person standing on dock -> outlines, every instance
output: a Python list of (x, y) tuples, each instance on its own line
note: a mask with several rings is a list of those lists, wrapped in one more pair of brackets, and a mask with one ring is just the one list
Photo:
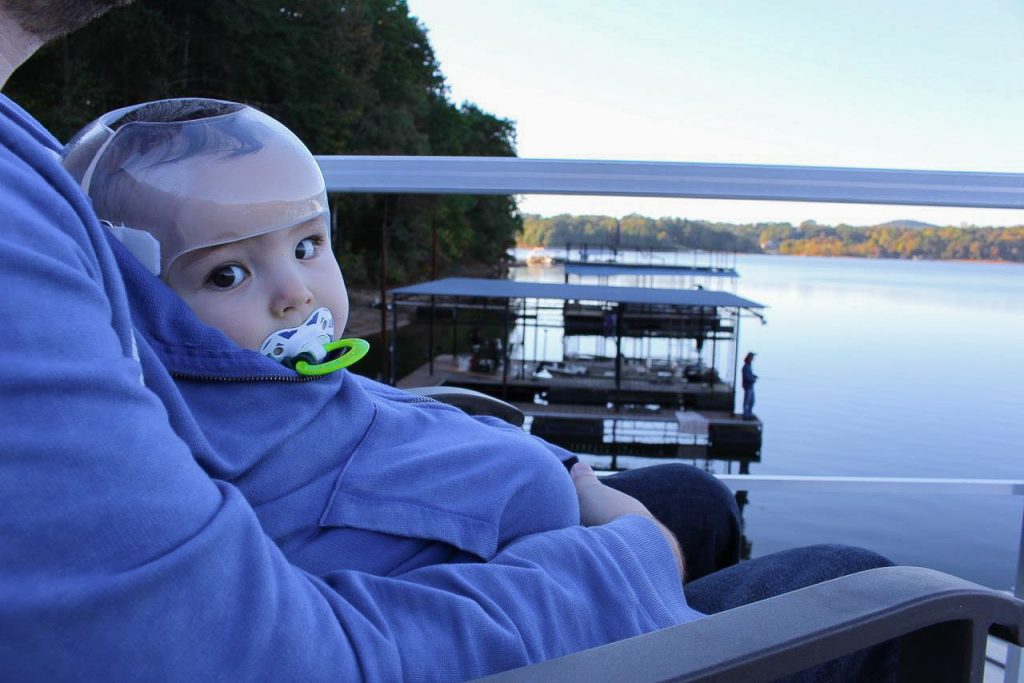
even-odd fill
[(743, 418), (751, 421), (754, 417), (752, 410), (754, 403), (754, 386), (758, 378), (752, 369), (752, 364), (755, 354), (754, 352), (748, 352), (744, 359), (744, 364), (742, 370), (742, 387), (744, 392), (743, 403)]

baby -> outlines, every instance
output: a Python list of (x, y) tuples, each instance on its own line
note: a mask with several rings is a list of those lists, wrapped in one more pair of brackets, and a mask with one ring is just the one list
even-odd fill
[[(561, 463), (573, 455), (494, 418), (468, 414), (330, 366), (337, 359), (344, 365), (358, 348), (332, 360), (329, 353), (348, 316), (345, 284), (331, 250), (325, 181), (312, 154), (280, 123), (246, 106), (209, 100), (173, 100), (136, 106), (107, 114), (78, 134), (65, 150), (65, 165), (90, 197), (98, 217), (110, 225), (112, 251), (125, 288), (142, 368), (154, 368), (143, 379), (160, 393), (176, 433), (186, 435), (192, 456), (225, 497), (243, 494), (264, 531), (251, 544), (274, 544), (293, 565), (318, 577), (306, 590), (338, 588), (357, 605), (394, 604), (394, 586), (409, 588), (400, 594), (456, 630), (484, 613), (503, 629), (501, 658), (517, 649), (517, 632), (545, 628), (533, 658), (544, 658), (700, 617), (687, 606), (681, 587), (682, 559), (672, 534), (636, 499), (602, 484), (579, 464), (570, 476)], [(358, 612), (344, 612), (375, 633), (374, 647), (387, 652), (402, 621), (384, 617), (370, 623)], [(596, 607), (578, 614), (557, 607), (575, 601)], [(380, 576), (410, 578), (397, 584), (371, 580)], [(609, 614), (600, 624), (579, 615)], [(477, 629), (466, 628), (461, 638), (476, 639)], [(263, 625), (272, 630), (278, 624), (271, 614)], [(514, 603), (526, 616), (502, 609)]]
[[(579, 524), (579, 504), (562, 462), (573, 455), (492, 418), (471, 418), (457, 410), (336, 369), (358, 357), (363, 349), (354, 341), (332, 340), (346, 325), (348, 310), (344, 280), (330, 247), (328, 207), (324, 178), (312, 154), (285, 126), (252, 108), (229, 102), (188, 99), (156, 102), (111, 112), (78, 133), (65, 150), (65, 165), (91, 199), (98, 215), (136, 259), (116, 248), (137, 328), (169, 371), (211, 449), (194, 457), (211, 476), (234, 483), (251, 502), (266, 530), (296, 564), (316, 573), (348, 567), (383, 575), (442, 562), (486, 560), (507, 543), (528, 534)], [(353, 348), (334, 360), (328, 353), (339, 343)], [(298, 374), (330, 374), (312, 382)]]
[(356, 361), (368, 347), (359, 339), (331, 347), (356, 347), (342, 362), (320, 365), (327, 355), (327, 346), (347, 323), (348, 303), (344, 280), (330, 247), (328, 203), (323, 175), (311, 153), (285, 126), (254, 109), (235, 103), (196, 99), (162, 101), (111, 112), (81, 131), (65, 149), (65, 165), (91, 198), (97, 213), (132, 252), (181, 297), (201, 320), (218, 329), (242, 348), (255, 350), (307, 374), (329, 371)]

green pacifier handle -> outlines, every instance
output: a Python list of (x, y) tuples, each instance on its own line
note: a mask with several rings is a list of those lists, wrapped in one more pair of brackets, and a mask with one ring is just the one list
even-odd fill
[(295, 370), (299, 373), (306, 376), (322, 376), (350, 366), (363, 358), (369, 350), (370, 346), (367, 341), (357, 338), (344, 338), (326, 344), (325, 349), (328, 353), (342, 349), (349, 349), (337, 358), (320, 364), (311, 364), (304, 360), (299, 360), (295, 366)]

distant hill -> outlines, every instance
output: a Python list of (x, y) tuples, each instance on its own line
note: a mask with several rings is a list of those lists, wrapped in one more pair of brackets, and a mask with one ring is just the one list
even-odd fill
[(655, 247), (725, 252), (820, 256), (854, 256), (872, 258), (945, 259), (1002, 261), (1024, 263), (1024, 225), (1009, 228), (936, 226), (920, 221), (902, 219), (871, 226), (827, 225), (808, 220), (797, 226), (787, 222), (777, 223), (735, 224), (676, 218), (650, 218), (634, 214), (625, 217), (560, 215), (547, 218), (532, 214), (524, 216), (524, 229), (519, 238), (519, 245), (548, 247), (609, 244), (637, 248)]
[(872, 227), (894, 228), (913, 229), (939, 228), (939, 226), (919, 221), (907, 219), (899, 219), (877, 225)]

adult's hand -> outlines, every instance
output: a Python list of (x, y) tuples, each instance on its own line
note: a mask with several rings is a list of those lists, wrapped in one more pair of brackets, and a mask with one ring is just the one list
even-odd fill
[(623, 515), (639, 515), (647, 518), (654, 522), (665, 537), (676, 559), (681, 577), (685, 577), (684, 559), (678, 542), (673, 533), (659, 521), (649, 511), (640, 501), (626, 494), (601, 483), (590, 466), (582, 462), (578, 462), (569, 470), (579, 499), (581, 523), (585, 526), (598, 526), (606, 524)]

